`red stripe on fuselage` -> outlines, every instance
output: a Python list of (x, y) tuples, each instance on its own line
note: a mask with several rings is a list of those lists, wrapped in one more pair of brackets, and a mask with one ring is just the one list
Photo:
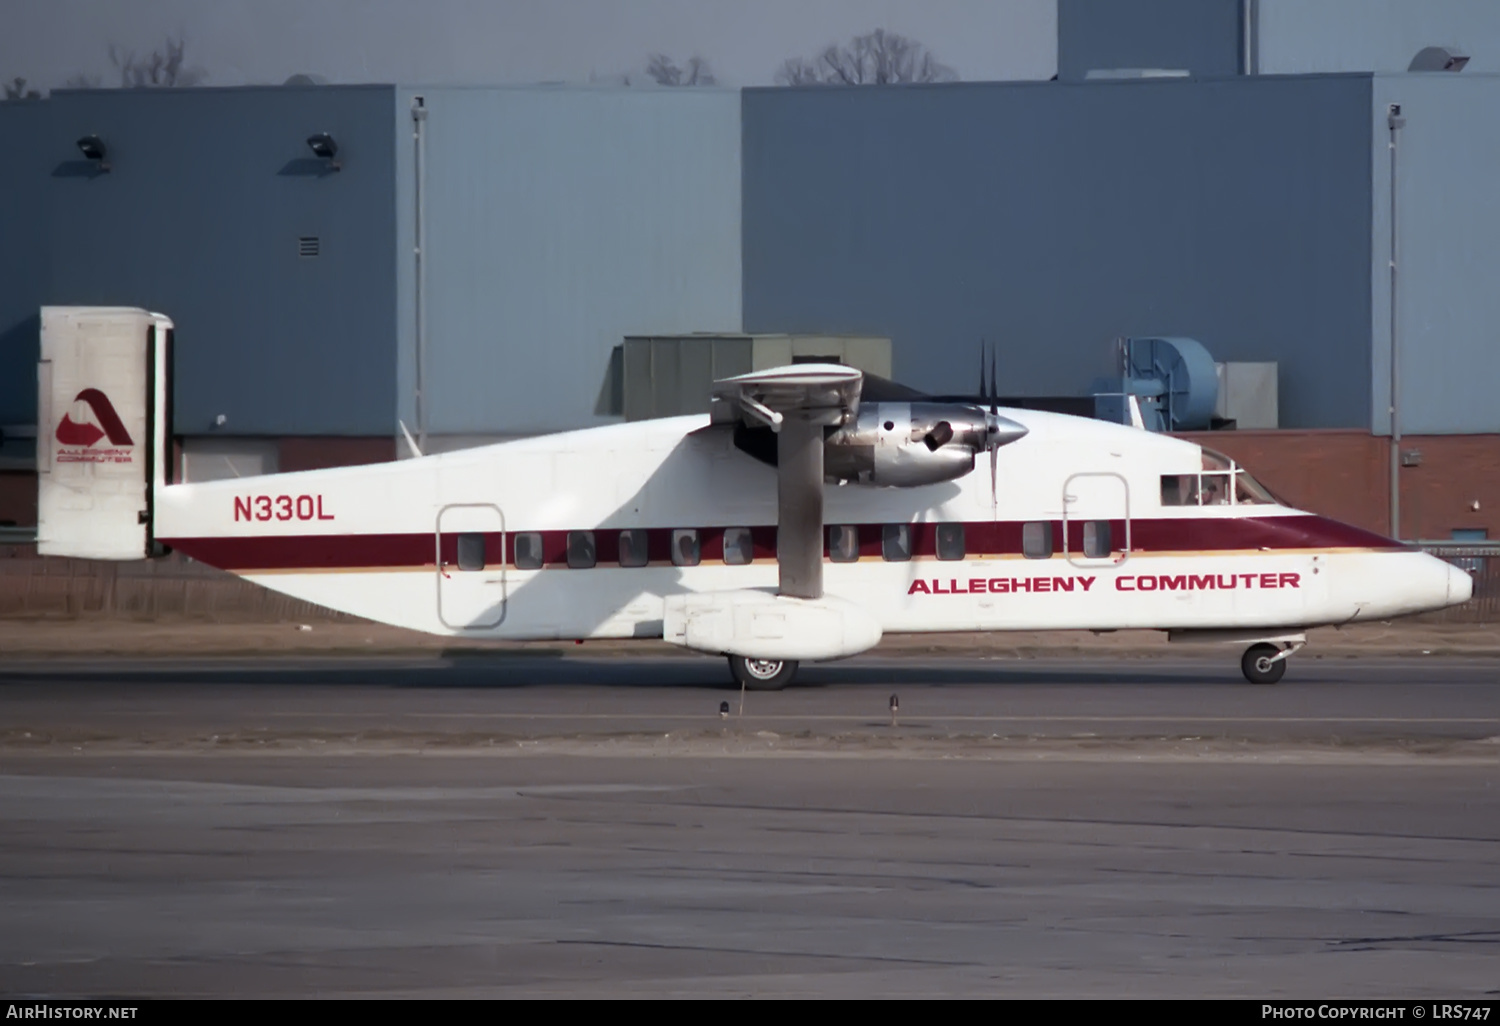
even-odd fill
[[(432, 533), (401, 534), (232, 536), (160, 539), (163, 543), (203, 563), (233, 571), (363, 568), (434, 568), (437, 550)], [(1161, 554), (1243, 550), (1370, 549), (1395, 551), (1409, 547), (1375, 533), (1317, 516), (1166, 518), (1130, 521), (1131, 552)], [(1022, 522), (966, 522), (964, 558), (1021, 555)], [(566, 566), (567, 531), (541, 531), (545, 566)], [(913, 557), (930, 559), (936, 555), (936, 523), (911, 524)], [(702, 561), (717, 563), (722, 559), (724, 527), (699, 528)], [(496, 565), (514, 552), (514, 532), (486, 534), (486, 562)], [(598, 566), (614, 565), (618, 559), (618, 529), (595, 530)], [(653, 563), (670, 561), (672, 528), (648, 528), (648, 553)], [(882, 554), (882, 524), (858, 525), (861, 557), (879, 559)], [(775, 558), (775, 527), (753, 526), (754, 558)], [(444, 562), (456, 562), (457, 534), (444, 534), (441, 551)], [(1082, 522), (1069, 523), (1069, 552), (1082, 550)], [(1124, 545), (1125, 521), (1111, 521), (1115, 548)], [(1053, 521), (1054, 551), (1063, 553), (1063, 523)]]

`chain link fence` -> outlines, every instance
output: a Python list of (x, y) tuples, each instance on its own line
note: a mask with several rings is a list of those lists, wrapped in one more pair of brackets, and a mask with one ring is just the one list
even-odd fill
[(1475, 543), (1423, 542), (1419, 545), (1426, 551), (1455, 565), (1469, 573), (1474, 582), (1473, 596), (1468, 603), (1422, 616), (1424, 622), (1453, 623), (1492, 623), (1500, 620), (1500, 543)]

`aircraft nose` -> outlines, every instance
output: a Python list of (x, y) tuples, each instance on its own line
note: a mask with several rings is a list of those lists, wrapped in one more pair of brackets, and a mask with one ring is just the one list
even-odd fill
[(1447, 596), (1448, 604), (1453, 605), (1460, 604), (1469, 600), (1473, 593), (1473, 581), (1471, 576), (1462, 569), (1450, 563), (1447, 568)]

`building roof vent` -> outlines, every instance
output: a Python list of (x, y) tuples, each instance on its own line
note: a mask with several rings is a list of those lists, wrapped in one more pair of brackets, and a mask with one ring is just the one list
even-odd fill
[(1218, 373), (1212, 357), (1202, 344), (1189, 337), (1148, 337), (1119, 339), (1120, 376), (1095, 382), (1096, 417), (1120, 423), (1130, 423), (1128, 397), (1135, 396), (1146, 429), (1154, 431), (1189, 431), (1211, 428), (1218, 399)]
[(1413, 58), (1407, 70), (1411, 72), (1428, 71), (1438, 71), (1459, 72), (1466, 66), (1470, 58), (1453, 47), (1431, 46), (1422, 49)]
[(1190, 78), (1190, 69), (1132, 68), (1119, 68), (1117, 69), (1092, 69), (1086, 72), (1085, 79), (1090, 81), (1105, 80), (1123, 80), (1169, 78)]

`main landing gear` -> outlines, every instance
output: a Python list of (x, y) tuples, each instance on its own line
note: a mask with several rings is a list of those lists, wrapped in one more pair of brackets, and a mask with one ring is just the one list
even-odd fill
[(729, 665), (735, 681), (748, 691), (774, 691), (783, 689), (791, 682), (798, 668), (798, 662), (793, 660), (775, 660), (757, 659), (740, 656), (729, 656)]
[(1293, 646), (1283, 647), (1267, 643), (1259, 643), (1248, 648), (1242, 657), (1241, 666), (1245, 678), (1252, 684), (1274, 684), (1280, 681), (1285, 673), (1288, 656), (1301, 646)]

